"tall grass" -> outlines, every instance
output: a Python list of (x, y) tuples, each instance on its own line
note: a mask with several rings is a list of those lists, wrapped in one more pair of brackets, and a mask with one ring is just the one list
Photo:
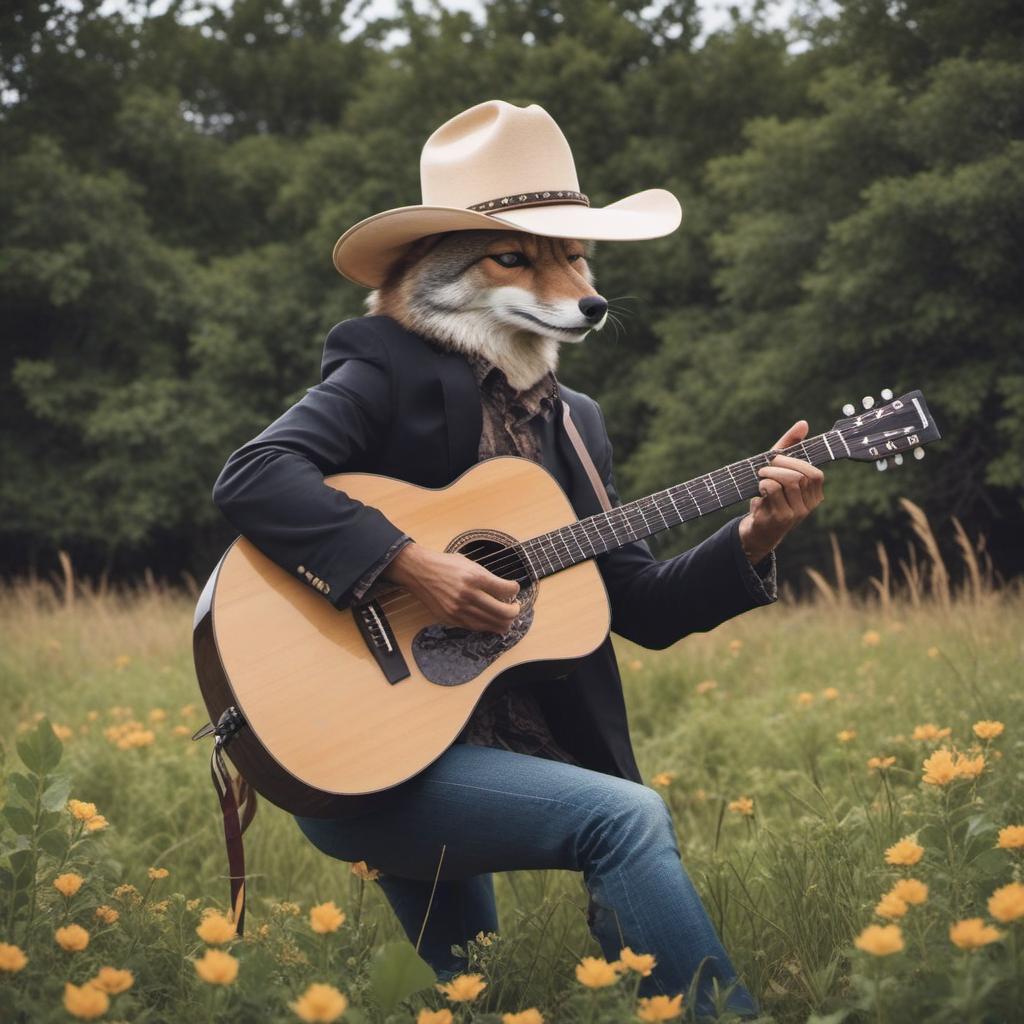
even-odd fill
[[(865, 592), (850, 592), (837, 542), (828, 572), (809, 571), (815, 595), (753, 612), (657, 654), (619, 643), (637, 760), (672, 808), (683, 856), (736, 962), (772, 1017), (779, 1022), (861, 1020), (1011, 1020), (1008, 965), (988, 947), (966, 961), (944, 934), (954, 919), (983, 915), (991, 889), (1014, 878), (1012, 857), (994, 848), (995, 828), (1024, 822), (1024, 721), (1020, 629), (1024, 597), (1019, 587), (1000, 587), (983, 547), (952, 523), (961, 564), (948, 568), (926, 517), (907, 501), (914, 540), (894, 557), (879, 548), (879, 571)], [(71, 796), (95, 802), (112, 826), (94, 839), (103, 852), (95, 899), (122, 881), (144, 887), (150, 864), (170, 869), (165, 892), (223, 907), (228, 896), (221, 820), (207, 769), (208, 746), (187, 738), (205, 719), (190, 662), (192, 595), (149, 578), (133, 588), (117, 588), (76, 578), (69, 558), (56, 579), (16, 581), (0, 592), (0, 697), (6, 710), (2, 738), (10, 769), (14, 742), (44, 713), (65, 737), (65, 763), (75, 781)], [(587, 1020), (572, 969), (580, 957), (597, 951), (585, 925), (586, 896), (577, 875), (531, 871), (497, 877), (503, 937), (473, 952), (490, 983), (473, 1020), (535, 1004), (556, 1024)], [(290, 816), (264, 801), (245, 841), (250, 878), (248, 935), (281, 920), (281, 900), (307, 907), (331, 899), (360, 919), (360, 940), (336, 969), (337, 984), (358, 994), (371, 949), (401, 934), (379, 891), (353, 883), (348, 866), (322, 856), (299, 834)], [(851, 941), (873, 918), (873, 907), (895, 876), (883, 852), (902, 836), (917, 833), (928, 852), (921, 868), (931, 887), (930, 903), (906, 919), (907, 952), (884, 962), (855, 951)], [(988, 749), (982, 779), (944, 806), (921, 780), (921, 761), (943, 743), (969, 748), (974, 721), (1003, 721), (1006, 733)], [(135, 1006), (155, 1020), (190, 1020), (205, 1005), (191, 974), (168, 981), (173, 947), (158, 944), (131, 965), (139, 973)], [(279, 994), (258, 988), (262, 1020), (295, 1020), (287, 1005), (316, 966), (284, 932), (273, 952)], [(127, 720), (154, 731), (152, 744), (120, 750), (107, 732)], [(63, 975), (74, 969), (51, 943), (29, 954)], [(952, 731), (945, 741), (915, 740), (914, 729), (927, 722)], [(896, 759), (881, 773), (866, 766), (877, 755)], [(216, 1012), (238, 1021), (240, 1004), (224, 1002)], [(251, 985), (242, 966), (236, 999)], [(753, 814), (729, 808), (750, 797)], [(50, 998), (41, 980), (32, 998)], [(60, 912), (51, 890), (48, 913)]]

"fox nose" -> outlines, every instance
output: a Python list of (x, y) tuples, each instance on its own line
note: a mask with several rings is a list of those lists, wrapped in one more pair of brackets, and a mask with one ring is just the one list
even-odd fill
[(591, 322), (596, 322), (604, 316), (608, 308), (608, 302), (602, 297), (598, 295), (587, 296), (579, 300), (579, 308), (584, 317)]

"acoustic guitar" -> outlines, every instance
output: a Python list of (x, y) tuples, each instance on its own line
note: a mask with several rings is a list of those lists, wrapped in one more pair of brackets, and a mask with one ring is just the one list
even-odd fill
[[(326, 477), (324, 483), (382, 511), (392, 523), (424, 545), (474, 558), (497, 575), (520, 582), (521, 611), (506, 635), (451, 628), (434, 621), (425, 606), (404, 589), (375, 589), (356, 607), (340, 610), (240, 537), (227, 549), (204, 588), (194, 618), (194, 654), (200, 688), (213, 723), (196, 735), (214, 733), (250, 787), (293, 814), (330, 818), (352, 807), (360, 796), (384, 791), (416, 775), (454, 743), (488, 686), (563, 675), (606, 639), (611, 611), (594, 556), (758, 495), (758, 470), (779, 452), (770, 450), (588, 518), (578, 520), (563, 490), (542, 466), (521, 458), (501, 457), (478, 463), (445, 488), (431, 489), (372, 474), (347, 473)], [(840, 459), (898, 463), (940, 436), (920, 391), (915, 391), (856, 414), (850, 405), (832, 429), (785, 449), (785, 453), (817, 465)]]

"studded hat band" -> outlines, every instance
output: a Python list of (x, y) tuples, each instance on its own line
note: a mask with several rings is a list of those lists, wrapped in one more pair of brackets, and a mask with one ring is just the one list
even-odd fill
[(550, 190), (515, 194), (498, 198), (469, 206), (468, 210), (485, 213), (494, 213), (504, 210), (537, 206), (570, 204), (590, 207), (589, 197), (580, 192), (568, 190)]

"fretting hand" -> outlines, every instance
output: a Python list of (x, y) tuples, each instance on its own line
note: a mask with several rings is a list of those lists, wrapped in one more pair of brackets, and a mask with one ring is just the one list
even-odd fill
[[(740, 521), (739, 534), (743, 549), (752, 564), (756, 564), (766, 557), (792, 528), (804, 520), (823, 499), (824, 475), (821, 470), (806, 461), (778, 454), (769, 465), (758, 470), (760, 495), (751, 500), (749, 513)], [(772, 448), (783, 449), (795, 444), (807, 436), (808, 421), (800, 420), (787, 430)]]

